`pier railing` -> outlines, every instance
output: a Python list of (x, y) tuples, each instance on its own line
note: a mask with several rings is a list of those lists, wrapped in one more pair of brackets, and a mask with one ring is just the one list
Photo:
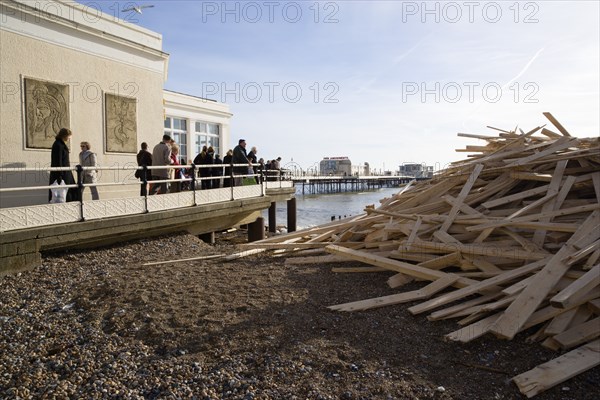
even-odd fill
[[(45, 176), (52, 171), (73, 171), (76, 175), (76, 184), (60, 185), (61, 189), (74, 189), (79, 191), (79, 201), (65, 203), (45, 204), (0, 208), (0, 232), (22, 229), (33, 227), (152, 212), (264, 196), (268, 188), (293, 187), (293, 182), (279, 177), (274, 180), (268, 180), (265, 171), (258, 169), (256, 174), (246, 164), (224, 164), (222, 168), (229, 168), (230, 174), (226, 176), (216, 175), (202, 177), (197, 175), (199, 171), (206, 168), (213, 170), (222, 166), (208, 165), (191, 165), (176, 166), (142, 166), (84, 167), (80, 166), (59, 168), (0, 168), (0, 175), (15, 173), (40, 173)], [(88, 187), (136, 186), (174, 183), (178, 181), (181, 191), (149, 196), (147, 189), (145, 195), (120, 197), (95, 200), (83, 200), (82, 191)], [(120, 181), (89, 183), (84, 183), (84, 173), (89, 170), (104, 171), (129, 171), (128, 178)], [(185, 170), (184, 178), (174, 179), (146, 180), (146, 170)], [(55, 185), (6, 187), (6, 179), (1, 179), (0, 195), (11, 192), (28, 192), (55, 189)], [(203, 181), (219, 182), (218, 188), (201, 189)], [(235, 167), (248, 169), (246, 174), (233, 173)], [(131, 179), (135, 170), (141, 171), (141, 180)], [(221, 187), (228, 179), (231, 186)]]

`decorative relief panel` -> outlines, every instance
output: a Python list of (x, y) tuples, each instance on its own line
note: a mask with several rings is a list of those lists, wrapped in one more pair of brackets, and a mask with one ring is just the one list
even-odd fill
[(44, 81), (28, 78), (24, 78), (25, 97), (24, 102), (26, 141), (26, 148), (37, 148), (50, 149), (55, 140), (55, 136), (61, 128), (70, 128), (69, 113), (69, 86), (52, 82)]
[(140, 214), (145, 212), (145, 201), (143, 197), (138, 197), (134, 198), (113, 199), (94, 201), (84, 202), (84, 215), (86, 220), (96, 219), (127, 215)]
[(193, 193), (188, 191), (189, 192), (171, 193), (162, 195), (158, 195), (148, 196), (148, 210), (149, 212), (173, 209), (193, 206)]
[(130, 153), (136, 154), (137, 150), (137, 99), (106, 93), (105, 96), (105, 128), (106, 148), (107, 152)]
[(239, 199), (253, 197), (257, 197), (261, 196), (261, 186), (259, 185), (248, 185), (246, 186), (234, 187), (234, 199)]
[(60, 204), (53, 204), (32, 206), (16, 208), (0, 209), (0, 231), (5, 231), (50, 225), (60, 224), (81, 221), (81, 216), (79, 203), (64, 203)]

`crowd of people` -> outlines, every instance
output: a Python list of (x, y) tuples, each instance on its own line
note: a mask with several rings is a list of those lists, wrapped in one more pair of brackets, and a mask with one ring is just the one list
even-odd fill
[[(243, 186), (245, 178), (249, 178), (257, 184), (261, 182), (261, 173), (268, 170), (274, 170), (279, 174), (281, 157), (265, 163), (264, 158), (257, 158), (258, 149), (254, 146), (247, 152), (246, 148), (247, 144), (245, 139), (239, 139), (238, 145), (228, 151), (222, 159), (212, 146), (203, 146), (201, 150), (188, 165), (184, 160), (179, 161), (179, 147), (168, 134), (164, 134), (162, 141), (154, 147), (152, 153), (149, 152), (147, 143), (142, 143), (141, 149), (137, 155), (138, 166), (181, 166), (181, 168), (163, 169), (155, 169), (149, 170), (145, 168), (137, 171), (136, 177), (142, 181), (140, 193), (143, 197), (147, 193), (151, 195), (178, 192), (191, 189), (190, 181), (183, 181), (171, 182), (167, 188), (167, 183), (162, 181), (175, 179), (180, 180), (191, 178), (195, 173), (200, 185), (194, 189), (213, 189), (222, 187)], [(150, 191), (146, 190), (149, 183), (151, 187)]]
[[(247, 152), (245, 139), (239, 139), (237, 146), (227, 151), (226, 155), (221, 159), (212, 146), (204, 146), (199, 154), (188, 164), (179, 157), (179, 147), (169, 135), (165, 134), (160, 142), (153, 147), (152, 152), (149, 151), (147, 142), (142, 142), (140, 151), (136, 155), (137, 165), (144, 168), (136, 170), (135, 177), (141, 181), (140, 196), (181, 192), (179, 191), (192, 189), (191, 181), (187, 180), (195, 173), (200, 185), (194, 189), (210, 189), (223, 187), (242, 186), (248, 178), (254, 183), (260, 183), (264, 172), (269, 177), (279, 176), (281, 169), (280, 165), (281, 157), (266, 161), (257, 157), (258, 149), (254, 146)], [(97, 155), (91, 151), (91, 144), (85, 141), (80, 143), (79, 165), (86, 168), (82, 169), (82, 184), (89, 184), (92, 200), (100, 199), (97, 186), (97, 171), (93, 168), (98, 166)], [(68, 142), (73, 134), (68, 128), (62, 128), (56, 136), (51, 153), (51, 167), (70, 167)], [(54, 183), (69, 185), (77, 184), (71, 171), (51, 171), (50, 176), (50, 186)], [(65, 201), (81, 201), (85, 187), (68, 188)], [(146, 168), (157, 166), (173, 166), (179, 168)], [(52, 202), (52, 190), (48, 196)]]

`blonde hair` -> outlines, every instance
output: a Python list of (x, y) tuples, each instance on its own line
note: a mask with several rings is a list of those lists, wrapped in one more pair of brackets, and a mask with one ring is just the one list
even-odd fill
[(178, 147), (180, 146), (174, 143), (171, 147), (171, 150), (174, 151), (179, 152), (180, 147)]
[(85, 141), (84, 141), (80, 143), (80, 146), (85, 146), (87, 150), (90, 150), (91, 148), (91, 146), (89, 142)]

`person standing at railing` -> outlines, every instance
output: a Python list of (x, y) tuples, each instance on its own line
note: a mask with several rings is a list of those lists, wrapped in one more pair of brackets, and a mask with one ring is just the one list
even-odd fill
[(231, 187), (232, 184), (230, 176), (231, 176), (231, 166), (233, 155), (233, 150), (229, 149), (223, 159), (223, 164), (225, 165), (224, 172), (224, 176), (223, 187)]
[[(172, 139), (169, 135), (165, 134), (162, 141), (157, 144), (153, 149), (152, 156), (153, 166), (168, 166), (172, 163), (171, 156), (171, 151), (170, 144)], [(170, 175), (170, 170), (165, 168), (163, 169), (152, 169), (152, 181), (164, 180), (168, 180)], [(160, 190), (159, 194), (167, 194), (167, 183), (165, 182), (153, 184), (149, 194), (154, 195)]]
[(214, 158), (213, 165), (215, 165), (211, 169), (211, 175), (214, 177), (212, 181), (212, 188), (219, 188), (220, 186), (221, 177), (223, 176), (223, 162), (220, 157), (217, 153)]
[(232, 160), (233, 164), (248, 164), (248, 166), (238, 166), (233, 168), (234, 175), (241, 176), (234, 178), (234, 186), (241, 186), (243, 181), (243, 175), (247, 175), (248, 167), (252, 168), (252, 164), (247, 155), (246, 150), (246, 143), (245, 139), (239, 139), (238, 144), (233, 150), (233, 155)]
[(204, 167), (212, 164), (212, 159), (209, 153), (209, 148), (205, 145), (200, 153), (195, 157), (194, 162), (195, 165), (204, 166), (199, 168), (199, 175), (201, 179), (201, 189), (211, 189), (211, 179), (206, 179), (211, 177), (211, 167)]
[(274, 177), (274, 180), (280, 180), (281, 172), (281, 167), (280, 165), (281, 157), (277, 157), (276, 159), (272, 160), (271, 167), (272, 173)]
[[(51, 152), (51, 167), (70, 167), (69, 150), (67, 142), (73, 134), (69, 128), (61, 128), (56, 137)], [(50, 174), (49, 184), (51, 185), (54, 181), (63, 182), (67, 185), (72, 185), (76, 184), (72, 171), (51, 171)], [(67, 192), (66, 199), (67, 202), (76, 201), (80, 201), (80, 192), (78, 188), (69, 188)], [(49, 200), (52, 200), (52, 192), (49, 190)]]
[(263, 158), (261, 158), (257, 161), (260, 165), (258, 168), (260, 172), (260, 175), (256, 177), (258, 179), (260, 183), (262, 183), (264, 179), (265, 169), (265, 162)]
[[(79, 154), (79, 162), (82, 167), (97, 167), (97, 157), (96, 153), (92, 152), (90, 143), (86, 141), (80, 143), (81, 152)], [(97, 170), (93, 169), (84, 169), (83, 172), (83, 184), (94, 184), (94, 186), (90, 186), (92, 200), (99, 200), (99, 196), (98, 189), (95, 185), (97, 181)], [(81, 195), (83, 199), (83, 190), (86, 188), (82, 188)]]
[[(173, 143), (171, 147), (171, 165), (177, 166), (181, 165), (179, 161), (179, 145)], [(170, 179), (183, 179), (183, 169), (174, 169), (170, 170)], [(176, 193), (181, 191), (181, 181), (177, 182), (171, 182), (169, 191), (172, 193)]]
[[(257, 147), (253, 146), (248, 154), (248, 158), (252, 164), (256, 164), (257, 162), (257, 155), (256, 157), (257, 151)], [(257, 168), (256, 166), (252, 166), (251, 170), (254, 175), (255, 173), (255, 179), (257, 184), (260, 183), (259, 178), (256, 174), (257, 174)], [(249, 172), (250, 174), (250, 169)]]
[[(152, 154), (147, 150), (148, 146), (146, 142), (141, 143), (141, 149), (138, 153), (136, 157), (138, 166), (152, 166)], [(147, 186), (148, 184), (144, 182), (144, 170), (136, 170), (135, 177), (142, 181), (141, 185), (140, 196), (147, 196)], [(151, 181), (152, 177), (151, 170), (146, 169), (145, 172), (146, 176), (145, 177), (146, 182)]]

